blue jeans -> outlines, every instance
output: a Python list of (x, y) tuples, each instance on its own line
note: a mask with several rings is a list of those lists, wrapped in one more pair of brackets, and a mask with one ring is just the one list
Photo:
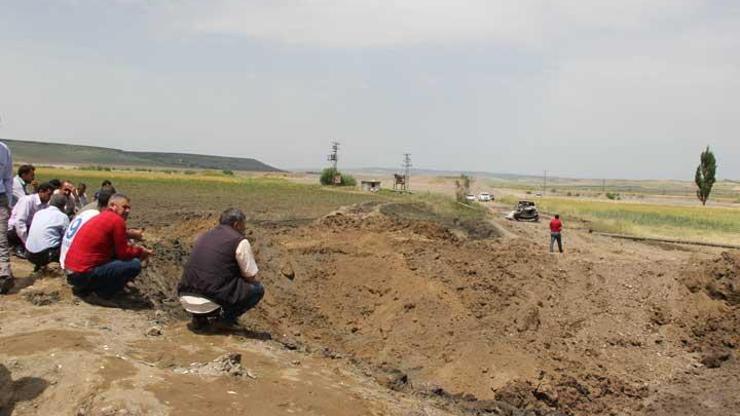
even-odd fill
[(102, 298), (111, 298), (117, 293), (123, 290), (126, 284), (140, 274), (141, 270), (141, 261), (137, 259), (127, 261), (115, 260), (97, 267), (91, 271), (86, 273), (73, 273), (68, 275), (67, 280), (75, 289), (75, 293), (82, 295), (93, 292)]
[(559, 232), (551, 232), (550, 248), (550, 252), (553, 252), (554, 247), (554, 243), (557, 241), (559, 252), (561, 253), (563, 252), (562, 245), (562, 240), (561, 233)]
[(257, 282), (258, 283), (251, 283), (247, 284), (248, 292), (241, 302), (234, 304), (222, 305), (223, 313), (223, 319), (229, 321), (235, 321), (243, 314), (250, 309), (257, 305), (264, 295), (264, 288), (261, 283)]

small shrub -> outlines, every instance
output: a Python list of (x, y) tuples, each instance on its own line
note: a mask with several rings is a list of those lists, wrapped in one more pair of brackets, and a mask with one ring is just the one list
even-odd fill
[(223, 175), (228, 176), (234, 176), (234, 172), (231, 170), (230, 170), (224, 169), (226, 170), (222, 170)]
[(621, 195), (618, 193), (607, 192), (606, 195), (607, 198), (611, 200), (621, 200)]
[(333, 168), (326, 168), (321, 172), (320, 179), (320, 183), (323, 185), (351, 186), (356, 186), (356, 179), (350, 175), (346, 175)]

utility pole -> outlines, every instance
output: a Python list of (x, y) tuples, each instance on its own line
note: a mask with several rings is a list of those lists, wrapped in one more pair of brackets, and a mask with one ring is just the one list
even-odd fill
[(410, 169), (412, 166), (411, 157), (411, 153), (404, 153), (404, 157), (402, 166), (404, 169), (404, 190), (410, 192)]

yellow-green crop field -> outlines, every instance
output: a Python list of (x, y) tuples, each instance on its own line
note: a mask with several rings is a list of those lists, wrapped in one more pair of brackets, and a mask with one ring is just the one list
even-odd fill
[(591, 229), (598, 231), (642, 236), (740, 245), (740, 208), (663, 205), (628, 201), (598, 201), (583, 199), (546, 197), (537, 199), (536, 203), (541, 211), (552, 214), (559, 213), (567, 223), (569, 217), (588, 221)]

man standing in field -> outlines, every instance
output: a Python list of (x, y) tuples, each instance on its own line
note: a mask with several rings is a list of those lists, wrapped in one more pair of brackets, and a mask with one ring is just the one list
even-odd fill
[(8, 225), (8, 221), (10, 214), (10, 203), (13, 199), (13, 165), (10, 151), (4, 143), (0, 142), (0, 294), (5, 294), (13, 287), (14, 283), (10, 265), (10, 248), (7, 236)]
[(563, 254), (561, 233), (562, 229), (562, 223), (558, 214), (556, 214), (549, 223), (551, 235), (550, 246), (550, 252), (554, 252), (554, 243), (557, 241), (559, 252)]
[[(249, 241), (244, 237), (246, 216), (240, 209), (231, 208), (222, 212), (217, 226), (197, 239), (178, 286), (178, 292), (180, 296), (192, 295), (205, 297), (220, 305), (223, 311), (220, 324), (228, 329), (238, 328), (238, 318), (247, 311), (257, 305), (264, 295), (264, 288), (256, 278), (258, 268)], [(207, 322), (194, 316), (193, 321), (194, 328), (199, 329)]]
[(80, 227), (65, 257), (64, 267), (68, 282), (73, 286), (73, 292), (78, 296), (86, 296), (92, 293), (103, 299), (109, 299), (125, 288), (126, 284), (141, 273), (141, 260), (145, 260), (154, 252), (146, 248), (129, 245), (127, 238), (126, 221), (131, 208), (129, 198), (122, 194), (114, 194), (110, 198), (106, 209), (88, 221), (84, 227)]

